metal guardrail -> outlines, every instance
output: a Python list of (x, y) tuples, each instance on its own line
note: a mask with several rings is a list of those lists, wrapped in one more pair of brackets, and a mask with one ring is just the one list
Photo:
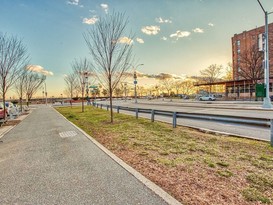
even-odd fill
[[(135, 112), (135, 115), (137, 119), (139, 115), (139, 113), (151, 114), (151, 119), (152, 123), (155, 119), (155, 115), (162, 116), (171, 117), (172, 119), (172, 125), (174, 129), (177, 125), (177, 118), (184, 118), (191, 119), (206, 120), (217, 121), (233, 123), (240, 124), (245, 124), (254, 126), (269, 127), (271, 131), (270, 134), (271, 146), (273, 146), (273, 119), (267, 118), (255, 118), (251, 117), (235, 116), (224, 115), (206, 114), (197, 113), (183, 112), (176, 112), (160, 110), (149, 109), (139, 108), (135, 108), (120, 106), (113, 105), (112, 107), (117, 110), (117, 114), (121, 110), (132, 112)], [(110, 107), (110, 105), (95, 103), (92, 105), (98, 107), (102, 108), (105, 107), (108, 111)]]

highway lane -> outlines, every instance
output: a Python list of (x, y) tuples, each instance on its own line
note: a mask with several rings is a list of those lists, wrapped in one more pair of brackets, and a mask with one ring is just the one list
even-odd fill
[[(157, 101), (153, 102), (147, 101), (140, 101), (136, 104), (132, 101), (114, 101), (115, 105), (125, 106), (139, 108), (155, 109), (172, 111), (183, 112), (205, 113), (218, 114), (230, 115), (237, 116), (243, 116), (263, 118), (273, 118), (273, 110), (264, 110), (254, 106), (246, 108), (247, 104), (244, 105), (244, 109), (237, 104), (231, 104), (228, 109), (219, 107), (215, 108), (206, 106), (205, 104), (200, 108), (200, 104), (192, 103), (190, 107), (185, 106), (177, 104), (174, 102), (163, 102)], [(270, 129), (265, 127), (252, 126), (246, 125), (240, 125), (233, 123), (218, 122), (205, 120), (201, 120), (180, 118), (181, 119), (177, 119), (177, 124), (180, 125), (191, 127), (203, 130), (205, 130), (231, 135), (243, 137), (263, 140), (268, 141), (270, 140)], [(172, 118), (168, 117), (160, 116), (156, 116), (155, 120), (172, 123)], [(144, 117), (150, 119), (150, 114), (144, 114), (140, 113), (138, 117)], [(132, 115), (136, 115), (134, 113), (125, 111), (121, 111), (119, 112), (128, 114)], [(108, 104), (108, 101), (102, 101), (101, 103)]]

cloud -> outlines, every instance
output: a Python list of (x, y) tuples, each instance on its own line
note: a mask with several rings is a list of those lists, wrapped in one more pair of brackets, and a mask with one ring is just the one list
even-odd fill
[(146, 34), (149, 35), (154, 35), (158, 34), (159, 30), (160, 32), (160, 27), (158, 26), (146, 26), (142, 28), (141, 31)]
[(166, 41), (167, 39), (168, 38), (164, 36), (160, 39)]
[(186, 74), (183, 74), (179, 75), (166, 73), (152, 74), (148, 74), (142, 73), (138, 71), (136, 71), (137, 73), (137, 77), (140, 78), (152, 78), (158, 80), (165, 78), (166, 80), (166, 78), (176, 80), (184, 80), (186, 78)]
[(67, 1), (68, 4), (75, 5), (79, 5), (79, 0), (71, 0)]
[(173, 22), (169, 19), (163, 19), (160, 17), (158, 18), (156, 18), (156, 22), (161, 23), (171, 23)]
[(170, 35), (171, 38), (176, 37), (178, 41), (179, 37), (180, 38), (188, 37), (191, 33), (188, 31), (182, 31), (178, 30), (177, 32), (176, 30), (176, 33)]
[(121, 37), (118, 41), (118, 43), (128, 44), (129, 45), (133, 43), (133, 40), (127, 37)]
[(214, 24), (210, 22), (210, 23), (207, 24), (212, 27), (214, 26)]
[(197, 33), (204, 33), (204, 30), (200, 28), (196, 28), (192, 30), (194, 31), (192, 32)]
[(100, 5), (103, 10), (104, 10), (107, 15), (108, 13), (109, 6), (106, 4), (102, 4)]
[(136, 41), (141, 44), (145, 43), (144, 42), (144, 40), (140, 38), (136, 38)]
[(83, 19), (82, 23), (91, 25), (96, 23), (98, 20), (99, 19), (95, 16), (92, 16), (94, 17), (87, 19), (89, 18), (83, 18)]
[(40, 73), (46, 76), (52, 76), (54, 75), (53, 72), (45, 70), (42, 66), (38, 65), (28, 65), (26, 69), (30, 71), (37, 72), (35, 73)]

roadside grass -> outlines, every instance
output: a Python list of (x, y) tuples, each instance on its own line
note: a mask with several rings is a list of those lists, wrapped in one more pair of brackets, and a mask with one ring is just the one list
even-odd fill
[(273, 149), (269, 143), (233, 137), (203, 133), (196, 130), (179, 126), (175, 129), (169, 124), (158, 122), (151, 122), (147, 119), (140, 118), (136, 119), (132, 116), (114, 113), (114, 123), (110, 123), (109, 111), (91, 107), (85, 107), (85, 112), (81, 113), (81, 107), (67, 107), (55, 108), (69, 120), (85, 131), (110, 150), (144, 175), (149, 178), (171, 194), (184, 204), (255, 204), (260, 203), (273, 204)]

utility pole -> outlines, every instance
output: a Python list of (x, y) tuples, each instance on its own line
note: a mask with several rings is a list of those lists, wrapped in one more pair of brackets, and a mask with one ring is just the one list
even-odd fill
[(268, 15), (273, 13), (273, 12), (269, 12), (269, 14), (264, 8), (260, 2), (260, 0), (257, 0), (265, 15), (265, 36), (264, 34), (265, 40), (264, 57), (264, 78), (265, 92), (265, 96), (263, 100), (263, 104), (262, 107), (265, 108), (272, 108), (271, 99), (270, 101), (269, 92), (269, 56), (269, 45), (268, 38), (269, 40), (268, 31)]

